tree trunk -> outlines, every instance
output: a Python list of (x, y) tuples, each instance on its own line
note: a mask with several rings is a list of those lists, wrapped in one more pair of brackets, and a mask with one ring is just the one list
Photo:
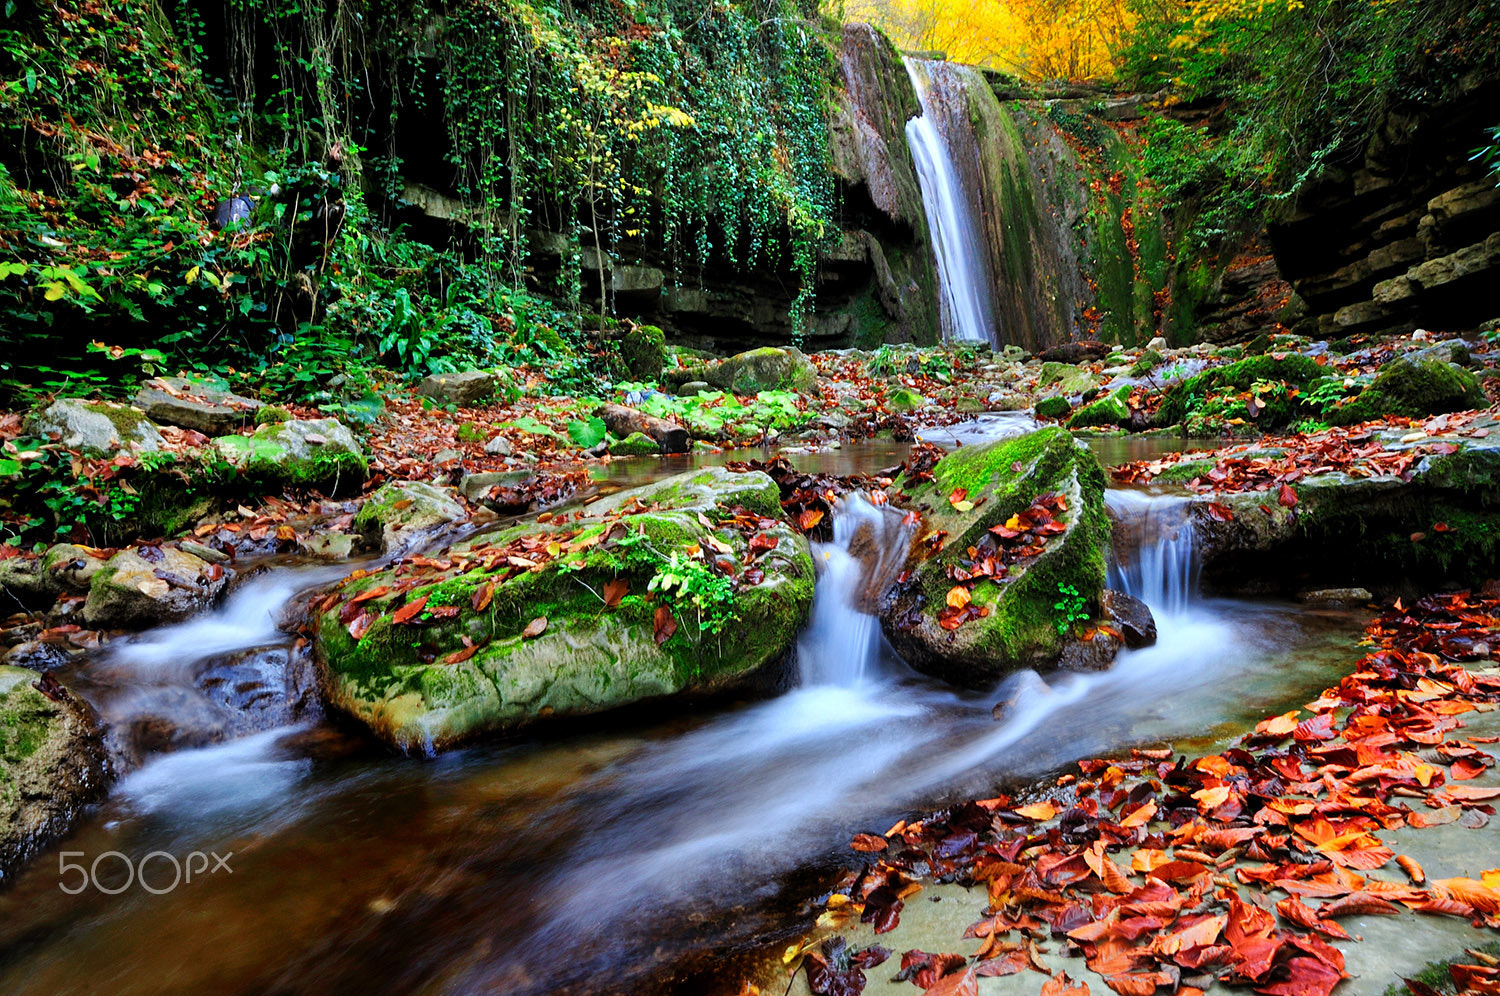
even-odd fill
[(609, 431), (618, 437), (623, 438), (635, 432), (643, 433), (658, 443), (663, 453), (685, 453), (689, 451), (691, 444), (687, 431), (675, 423), (655, 417), (626, 406), (607, 403), (600, 406), (594, 414), (603, 419)]

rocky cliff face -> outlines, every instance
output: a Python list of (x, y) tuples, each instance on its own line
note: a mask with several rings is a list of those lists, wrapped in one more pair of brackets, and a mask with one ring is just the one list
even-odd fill
[(1269, 228), (1277, 265), (1306, 303), (1319, 333), (1333, 337), (1373, 331), (1410, 331), (1413, 327), (1468, 328), (1500, 314), (1492, 290), (1500, 276), (1500, 191), (1470, 158), (1472, 149), (1482, 143), (1484, 127), (1493, 126), (1500, 82), (1477, 79), (1459, 86), (1456, 97), (1441, 104), (1391, 108), (1374, 137), (1347, 168), (1326, 170)]

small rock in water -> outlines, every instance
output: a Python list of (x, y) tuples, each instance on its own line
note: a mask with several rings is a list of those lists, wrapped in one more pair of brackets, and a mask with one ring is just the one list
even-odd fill
[(1312, 590), (1299, 593), (1299, 600), (1312, 604), (1341, 605), (1358, 605), (1373, 602), (1373, 594), (1366, 589), (1357, 587)]

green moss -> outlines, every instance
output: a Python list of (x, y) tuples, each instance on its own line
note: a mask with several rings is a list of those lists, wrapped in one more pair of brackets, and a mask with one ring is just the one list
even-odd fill
[(902, 387), (890, 392), (886, 399), (886, 408), (891, 411), (900, 412), (909, 412), (918, 410), (925, 404), (925, 400), (921, 394), (913, 390)]
[(659, 455), (661, 451), (659, 444), (648, 436), (639, 432), (631, 434), (624, 439), (609, 445), (609, 453), (614, 456), (636, 456)]
[(1126, 402), (1130, 393), (1129, 387), (1122, 387), (1114, 392), (1106, 395), (1079, 409), (1068, 421), (1068, 428), (1077, 428), (1107, 426), (1123, 426), (1128, 424), (1131, 418), (1131, 412)]
[(280, 407), (267, 405), (256, 410), (254, 422), (257, 426), (262, 425), (290, 421), (295, 417), (289, 410)]
[(1162, 354), (1154, 350), (1148, 350), (1133, 364), (1129, 371), (1129, 376), (1137, 378), (1141, 377), (1148, 373), (1164, 362)]
[(651, 325), (636, 325), (624, 333), (620, 341), (620, 351), (621, 357), (631, 378), (640, 381), (655, 381), (659, 379), (666, 362), (665, 345), (665, 336), (661, 328)]
[[(1277, 358), (1272, 356), (1252, 356), (1223, 366), (1212, 368), (1172, 386), (1164, 392), (1157, 418), (1159, 424), (1167, 425), (1182, 422), (1205, 399), (1215, 392), (1224, 390), (1245, 391), (1258, 383), (1278, 383), (1299, 389), (1324, 375), (1326, 370), (1310, 358), (1296, 353)], [(1284, 425), (1303, 410), (1300, 401), (1289, 400), (1278, 410), (1269, 411), (1258, 420), (1263, 425)]]
[(489, 437), (489, 431), (475, 423), (465, 423), (456, 430), (456, 438), (460, 441), (470, 443), (484, 443)]
[(1034, 410), (1037, 418), (1060, 419), (1068, 417), (1071, 413), (1072, 407), (1067, 398), (1062, 395), (1043, 399), (1037, 403)]
[(1486, 406), (1487, 401), (1474, 375), (1465, 369), (1439, 359), (1412, 360), (1403, 358), (1394, 360), (1382, 367), (1374, 382), (1352, 401), (1329, 412), (1327, 418), (1331, 424), (1348, 425), (1392, 415), (1417, 417)]

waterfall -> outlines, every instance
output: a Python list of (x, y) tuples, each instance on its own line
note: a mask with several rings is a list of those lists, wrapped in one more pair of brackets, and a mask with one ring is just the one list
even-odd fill
[(803, 685), (857, 686), (877, 672), (883, 643), (877, 616), (879, 599), (905, 561), (913, 527), (903, 524), (901, 514), (885, 506), (872, 504), (864, 494), (852, 494), (837, 501), (832, 516), (834, 540), (813, 544), (813, 554), (819, 573), (810, 620), (799, 638), (796, 651)]
[(1196, 595), (1198, 570), (1189, 500), (1181, 497), (1149, 495), (1143, 492), (1111, 489), (1106, 492), (1106, 504), (1115, 522), (1114, 555), (1109, 566), (1109, 585), (1145, 601), (1158, 614), (1183, 615)]
[(997, 343), (991, 302), (984, 235), (973, 201), (967, 197), (954, 164), (954, 153), (940, 124), (938, 99), (933, 86), (933, 74), (942, 64), (909, 59), (905, 63), (922, 111), (907, 122), (906, 132), (917, 173), (924, 208), (931, 236), (940, 286), (944, 324), (950, 339)]

